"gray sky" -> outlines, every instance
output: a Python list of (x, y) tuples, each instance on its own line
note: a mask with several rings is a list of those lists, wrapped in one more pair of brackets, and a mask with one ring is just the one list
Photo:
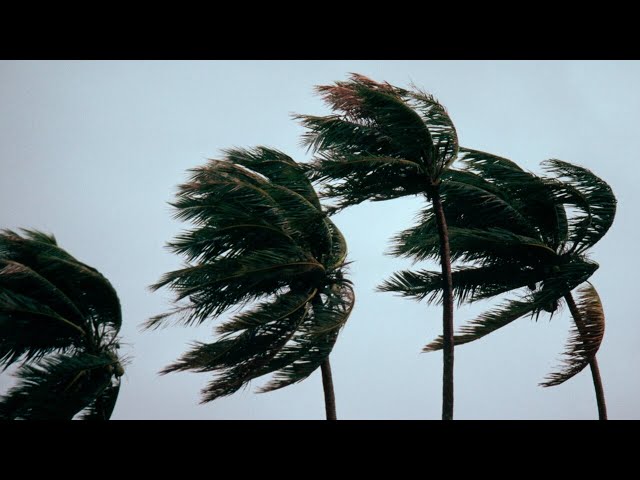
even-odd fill
[[(602, 297), (607, 321), (605, 340), (598, 355), (611, 419), (640, 419), (640, 377), (636, 372), (640, 357), (640, 324), (635, 316), (637, 254), (639, 195), (635, 158), (640, 150), (640, 62), (516, 61), (119, 61), (26, 62), (0, 61), (0, 228), (35, 228), (54, 233), (62, 247), (109, 278), (120, 295), (123, 311), (123, 352), (131, 356), (113, 419), (320, 419), (325, 416), (319, 371), (300, 384), (267, 394), (252, 393), (264, 380), (232, 396), (199, 406), (199, 392), (209, 378), (208, 374), (177, 373), (160, 377), (157, 372), (184, 352), (190, 341), (211, 339), (212, 322), (198, 328), (170, 327), (160, 331), (140, 332), (142, 321), (169, 308), (169, 292), (152, 293), (145, 288), (165, 272), (179, 267), (182, 261), (162, 246), (186, 225), (173, 220), (168, 203), (188, 170), (230, 146), (268, 145), (282, 150), (301, 161), (310, 157), (298, 143), (303, 129), (290, 119), (290, 113), (328, 114), (311, 87), (343, 79), (352, 71), (405, 87), (412, 81), (436, 96), (446, 106), (457, 127), (461, 144), (507, 157), (539, 174), (539, 161), (555, 157), (587, 167), (610, 183), (619, 201), (614, 227), (591, 251), (600, 268), (591, 279)], [(391, 235), (410, 225), (423, 202), (418, 198), (357, 205), (334, 218), (349, 242), (351, 273), (357, 296), (356, 307), (331, 356), (339, 419), (438, 419), (441, 407), (441, 353), (420, 354), (421, 347), (441, 332), (441, 309), (373, 290), (385, 277), (411, 264), (385, 255)], [(536, 386), (559, 362), (570, 324), (566, 309), (559, 316), (519, 320), (484, 339), (456, 349), (455, 417), (459, 419), (581, 419), (598, 418), (589, 369), (560, 386), (546, 389)], [(457, 326), (490, 306), (494, 301), (455, 310)], [(0, 392), (12, 381), (0, 374)]]

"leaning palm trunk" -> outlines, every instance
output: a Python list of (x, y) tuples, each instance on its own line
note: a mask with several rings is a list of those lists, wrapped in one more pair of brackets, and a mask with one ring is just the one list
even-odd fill
[[(603, 386), (599, 370), (597, 359), (594, 354), (593, 358), (589, 363), (591, 369), (599, 416), (599, 420), (607, 420), (607, 415), (605, 399)], [(584, 335), (586, 327), (574, 300), (570, 292), (564, 296), (577, 328), (581, 335)]]
[(336, 403), (331, 369), (329, 357), (321, 364), (322, 379), (324, 394), (326, 417), (327, 420), (337, 420)]
[(454, 363), (454, 339), (453, 316), (453, 289), (451, 269), (450, 250), (447, 225), (442, 205), (438, 185), (431, 191), (433, 205), (438, 231), (440, 247), (440, 255), (443, 283), (443, 387), (442, 420), (453, 420), (454, 395), (453, 371)]

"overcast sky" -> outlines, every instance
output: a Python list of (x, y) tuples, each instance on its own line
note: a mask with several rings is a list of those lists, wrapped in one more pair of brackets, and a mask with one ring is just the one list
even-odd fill
[[(461, 145), (502, 155), (537, 173), (542, 160), (555, 157), (587, 167), (610, 183), (618, 199), (618, 213), (612, 229), (591, 251), (600, 268), (591, 279), (601, 295), (607, 322), (605, 339), (598, 356), (611, 419), (640, 419), (640, 325), (636, 311), (639, 225), (638, 163), (640, 114), (640, 62), (499, 61), (53, 61), (0, 61), (0, 228), (30, 227), (54, 233), (60, 246), (103, 273), (118, 291), (123, 308), (123, 352), (131, 357), (112, 419), (324, 419), (323, 395), (319, 371), (304, 382), (273, 393), (254, 394), (265, 378), (237, 394), (200, 406), (200, 392), (210, 375), (185, 373), (157, 376), (157, 372), (184, 352), (190, 341), (211, 339), (213, 322), (196, 328), (176, 327), (141, 333), (141, 322), (170, 308), (170, 293), (147, 290), (164, 272), (181, 267), (181, 259), (165, 250), (164, 244), (187, 225), (173, 220), (168, 204), (188, 169), (201, 164), (228, 146), (275, 146), (301, 162), (310, 158), (299, 142), (303, 129), (289, 117), (291, 113), (328, 114), (312, 86), (344, 79), (352, 71), (404, 87), (413, 82), (436, 96), (446, 106), (458, 130)], [(420, 353), (422, 347), (441, 332), (441, 309), (373, 290), (393, 272), (411, 264), (385, 255), (392, 235), (411, 225), (423, 202), (417, 197), (356, 206), (334, 217), (348, 241), (357, 300), (355, 309), (331, 356), (339, 419), (439, 419), (441, 410), (441, 353)], [(585, 419), (598, 418), (589, 369), (560, 386), (544, 389), (537, 385), (559, 362), (571, 323), (566, 307), (560, 316), (522, 319), (479, 341), (456, 348), (455, 379), (455, 419)], [(496, 301), (456, 309), (455, 322), (460, 326)], [(0, 393), (13, 381), (0, 374)]]

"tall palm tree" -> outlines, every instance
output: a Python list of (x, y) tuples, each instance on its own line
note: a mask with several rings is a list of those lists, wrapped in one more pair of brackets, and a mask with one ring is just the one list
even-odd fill
[(275, 372), (273, 379), (259, 391), (272, 391), (303, 380), (321, 367), (327, 419), (336, 419), (335, 399), (329, 357), (341, 328), (345, 323), (353, 307), (354, 295), (351, 284), (343, 275), (347, 252), (345, 240), (338, 229), (322, 210), (319, 200), (302, 166), (283, 153), (273, 149), (259, 147), (251, 150), (239, 149), (226, 150), (224, 158), (193, 169), (190, 181), (180, 186), (175, 208), (177, 218), (194, 222), (195, 228), (181, 234), (169, 246), (174, 252), (185, 256), (189, 263), (184, 268), (165, 274), (153, 289), (169, 286), (177, 293), (175, 310), (151, 319), (146, 324), (148, 328), (164, 325), (169, 318), (176, 316), (182, 324), (200, 324), (208, 319), (215, 319), (234, 306), (241, 306), (243, 311), (218, 325), (219, 338), (212, 343), (197, 343), (175, 363), (165, 368), (162, 373), (179, 371), (216, 372), (218, 376), (203, 389), (203, 403), (234, 393), (253, 379)]
[[(616, 200), (609, 185), (587, 169), (558, 160), (546, 160), (542, 165), (553, 177), (540, 177), (525, 171), (509, 160), (483, 152), (461, 148), (461, 160), (465, 170), (449, 170), (443, 182), (444, 209), (450, 224), (452, 259), (476, 263), (457, 268), (452, 275), (454, 292), (460, 302), (478, 300), (517, 290), (524, 298), (509, 301), (498, 309), (487, 312), (463, 327), (455, 339), (456, 345), (476, 340), (526, 315), (538, 315), (544, 311), (553, 313), (564, 298), (576, 323), (569, 341), (562, 371), (549, 375), (543, 386), (559, 385), (581, 371), (587, 365), (591, 366), (600, 419), (606, 419), (606, 406), (596, 355), (604, 334), (604, 314), (598, 294), (592, 285), (584, 284), (598, 267), (585, 254), (609, 229), (615, 216)], [(438, 257), (434, 212), (428, 210), (417, 226), (397, 236), (394, 253), (420, 259)], [(399, 292), (404, 295), (433, 302), (441, 300), (442, 278), (438, 272), (422, 271), (417, 272), (405, 271), (397, 274), (381, 286), (381, 290)], [(440, 337), (426, 347), (426, 351), (438, 350), (445, 344)], [(580, 285), (578, 304), (573, 298), (572, 290)]]
[(116, 351), (119, 347), (117, 334), (121, 326), (121, 311), (117, 294), (107, 279), (93, 268), (79, 261), (58, 246), (54, 236), (31, 230), (23, 230), (23, 235), (4, 229), (0, 234), (0, 367), (6, 368), (15, 363), (19, 363), (16, 375), (20, 381), (0, 399), (0, 419), (72, 419), (78, 412), (83, 420), (106, 420), (110, 418), (118, 396), (123, 368)]
[(386, 83), (379, 83), (361, 75), (352, 74), (349, 80), (316, 88), (323, 98), (336, 114), (327, 116), (297, 115), (308, 130), (304, 138), (307, 145), (319, 154), (314, 163), (315, 180), (332, 182), (327, 184), (323, 194), (339, 200), (332, 213), (367, 200), (380, 201), (411, 195), (425, 195), (432, 205), (435, 213), (442, 274), (444, 279), (443, 324), (444, 351), (443, 360), (443, 390), (442, 419), (453, 419), (454, 391), (453, 377), (454, 355), (453, 330), (453, 302), (448, 230), (446, 216), (442, 208), (440, 191), (441, 177), (458, 155), (458, 142), (456, 130), (444, 107), (432, 96), (416, 88), (405, 90)]

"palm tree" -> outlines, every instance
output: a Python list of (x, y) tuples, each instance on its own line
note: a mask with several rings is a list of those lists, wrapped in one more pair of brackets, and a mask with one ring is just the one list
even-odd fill
[(189, 263), (184, 268), (165, 274), (153, 289), (169, 286), (176, 292), (176, 308), (168, 313), (154, 317), (147, 322), (147, 328), (165, 325), (168, 318), (176, 316), (182, 324), (200, 324), (210, 318), (215, 319), (235, 305), (243, 307), (242, 312), (217, 326), (219, 338), (212, 343), (197, 343), (175, 363), (165, 368), (162, 373), (181, 371), (214, 372), (219, 375), (203, 389), (203, 403), (234, 393), (253, 379), (275, 372), (274, 376), (260, 391), (272, 391), (303, 380), (321, 367), (327, 419), (337, 419), (329, 357), (339, 333), (353, 308), (354, 296), (350, 282), (343, 275), (347, 251), (344, 237), (324, 212), (303, 167), (281, 152), (263, 146), (251, 150), (239, 149), (226, 150), (223, 160), (210, 160), (206, 165), (193, 169), (190, 181), (180, 186), (175, 208), (177, 218), (194, 222), (195, 228), (181, 234), (169, 246), (174, 252), (185, 256)]
[(0, 367), (6, 368), (21, 361), (16, 372), (19, 382), (0, 399), (0, 419), (72, 419), (77, 413), (83, 420), (108, 420), (115, 406), (124, 370), (116, 352), (119, 347), (117, 335), (121, 325), (121, 311), (117, 294), (107, 279), (93, 268), (80, 262), (58, 246), (54, 236), (31, 230), (23, 230), (24, 236), (6, 229), (0, 232)]
[[(543, 386), (559, 385), (581, 371), (587, 364), (591, 367), (600, 419), (606, 419), (606, 406), (596, 355), (604, 334), (604, 313), (597, 292), (591, 284), (584, 284), (599, 266), (589, 260), (585, 253), (609, 230), (615, 216), (616, 200), (609, 185), (587, 169), (558, 160), (546, 160), (542, 166), (554, 177), (545, 179), (524, 171), (509, 160), (483, 152), (461, 148), (461, 160), (466, 168), (447, 172), (443, 181), (444, 210), (450, 223), (452, 259), (477, 263), (457, 268), (452, 275), (454, 292), (459, 302), (471, 302), (518, 290), (524, 298), (509, 301), (497, 309), (486, 313), (464, 326), (455, 338), (456, 345), (476, 340), (526, 315), (538, 315), (544, 311), (554, 313), (562, 299), (567, 303), (575, 323), (561, 371), (550, 375)], [(417, 226), (397, 235), (394, 253), (417, 259), (438, 257), (434, 212), (428, 210)], [(442, 278), (438, 272), (422, 271), (417, 272), (405, 271), (397, 274), (381, 286), (381, 290), (399, 292), (403, 295), (435, 302), (441, 300)], [(443, 348), (444, 340), (439, 338), (426, 347), (425, 352)], [(571, 292), (581, 285), (577, 305)]]
[(435, 214), (442, 275), (445, 280), (443, 286), (443, 334), (444, 342), (442, 419), (453, 419), (454, 390), (453, 386), (454, 345), (453, 340), (453, 301), (448, 230), (440, 194), (441, 177), (458, 155), (458, 142), (456, 130), (444, 107), (432, 96), (416, 88), (405, 90), (386, 83), (378, 83), (362, 75), (352, 74), (350, 80), (316, 88), (319, 93), (336, 114), (328, 116), (297, 115), (308, 131), (305, 135), (305, 143), (319, 155), (314, 162), (314, 180), (331, 181), (322, 193), (326, 196), (336, 198), (338, 202), (332, 213), (367, 200), (379, 201), (417, 194), (424, 195), (432, 203)]

